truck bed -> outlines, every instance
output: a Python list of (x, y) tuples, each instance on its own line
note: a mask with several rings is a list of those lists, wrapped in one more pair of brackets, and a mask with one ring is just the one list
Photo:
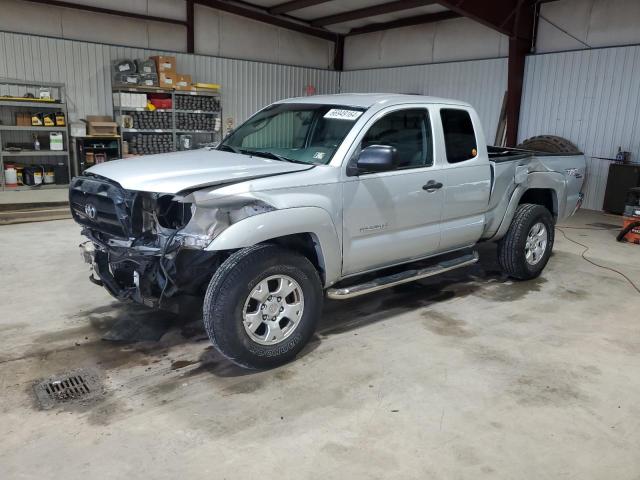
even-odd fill
[[(555, 190), (555, 206), (557, 218), (564, 218), (572, 212), (578, 200), (583, 177), (585, 173), (585, 159), (583, 154), (552, 153), (531, 151), (513, 148), (488, 146), (488, 150), (491, 172), (491, 192), (487, 215), (487, 226), (483, 238), (491, 238), (497, 231), (502, 222), (510, 200), (516, 188), (520, 185), (525, 185), (529, 188), (536, 188), (536, 180), (540, 175), (544, 175), (547, 185), (553, 185)], [(568, 176), (567, 171), (577, 170), (580, 176)]]
[(563, 157), (575, 155), (582, 155), (582, 153), (571, 154), (563, 153), (552, 153), (528, 150), (514, 148), (494, 146), (487, 146), (489, 160), (495, 163), (499, 163), (533, 157), (533, 156), (540, 157)]

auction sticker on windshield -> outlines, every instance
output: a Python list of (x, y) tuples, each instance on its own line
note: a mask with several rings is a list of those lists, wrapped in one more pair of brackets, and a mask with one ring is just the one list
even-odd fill
[(354, 121), (361, 116), (363, 112), (354, 110), (336, 109), (330, 109), (324, 116), (324, 118), (329, 119), (334, 119)]

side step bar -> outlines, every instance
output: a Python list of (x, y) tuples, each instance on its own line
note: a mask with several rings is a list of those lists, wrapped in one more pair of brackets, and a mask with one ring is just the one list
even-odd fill
[(454, 259), (446, 260), (431, 266), (417, 270), (413, 269), (382, 277), (363, 283), (341, 288), (329, 288), (326, 296), (330, 299), (339, 300), (348, 299), (367, 294), (402, 284), (441, 274), (451, 270), (475, 264), (479, 259), (478, 252), (473, 252)]

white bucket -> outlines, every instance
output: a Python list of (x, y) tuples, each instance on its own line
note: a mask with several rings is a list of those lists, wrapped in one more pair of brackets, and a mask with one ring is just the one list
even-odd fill
[(4, 173), (5, 183), (7, 187), (17, 187), (17, 172), (15, 168), (13, 167), (6, 167), (4, 171)]

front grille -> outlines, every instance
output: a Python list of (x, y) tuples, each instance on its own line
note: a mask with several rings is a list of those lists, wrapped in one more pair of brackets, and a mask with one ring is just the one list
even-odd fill
[(116, 183), (96, 176), (80, 176), (73, 179), (70, 186), (69, 197), (71, 211), (74, 219), (79, 223), (92, 229), (122, 238), (129, 238), (132, 234), (131, 208), (133, 201), (131, 194)]

